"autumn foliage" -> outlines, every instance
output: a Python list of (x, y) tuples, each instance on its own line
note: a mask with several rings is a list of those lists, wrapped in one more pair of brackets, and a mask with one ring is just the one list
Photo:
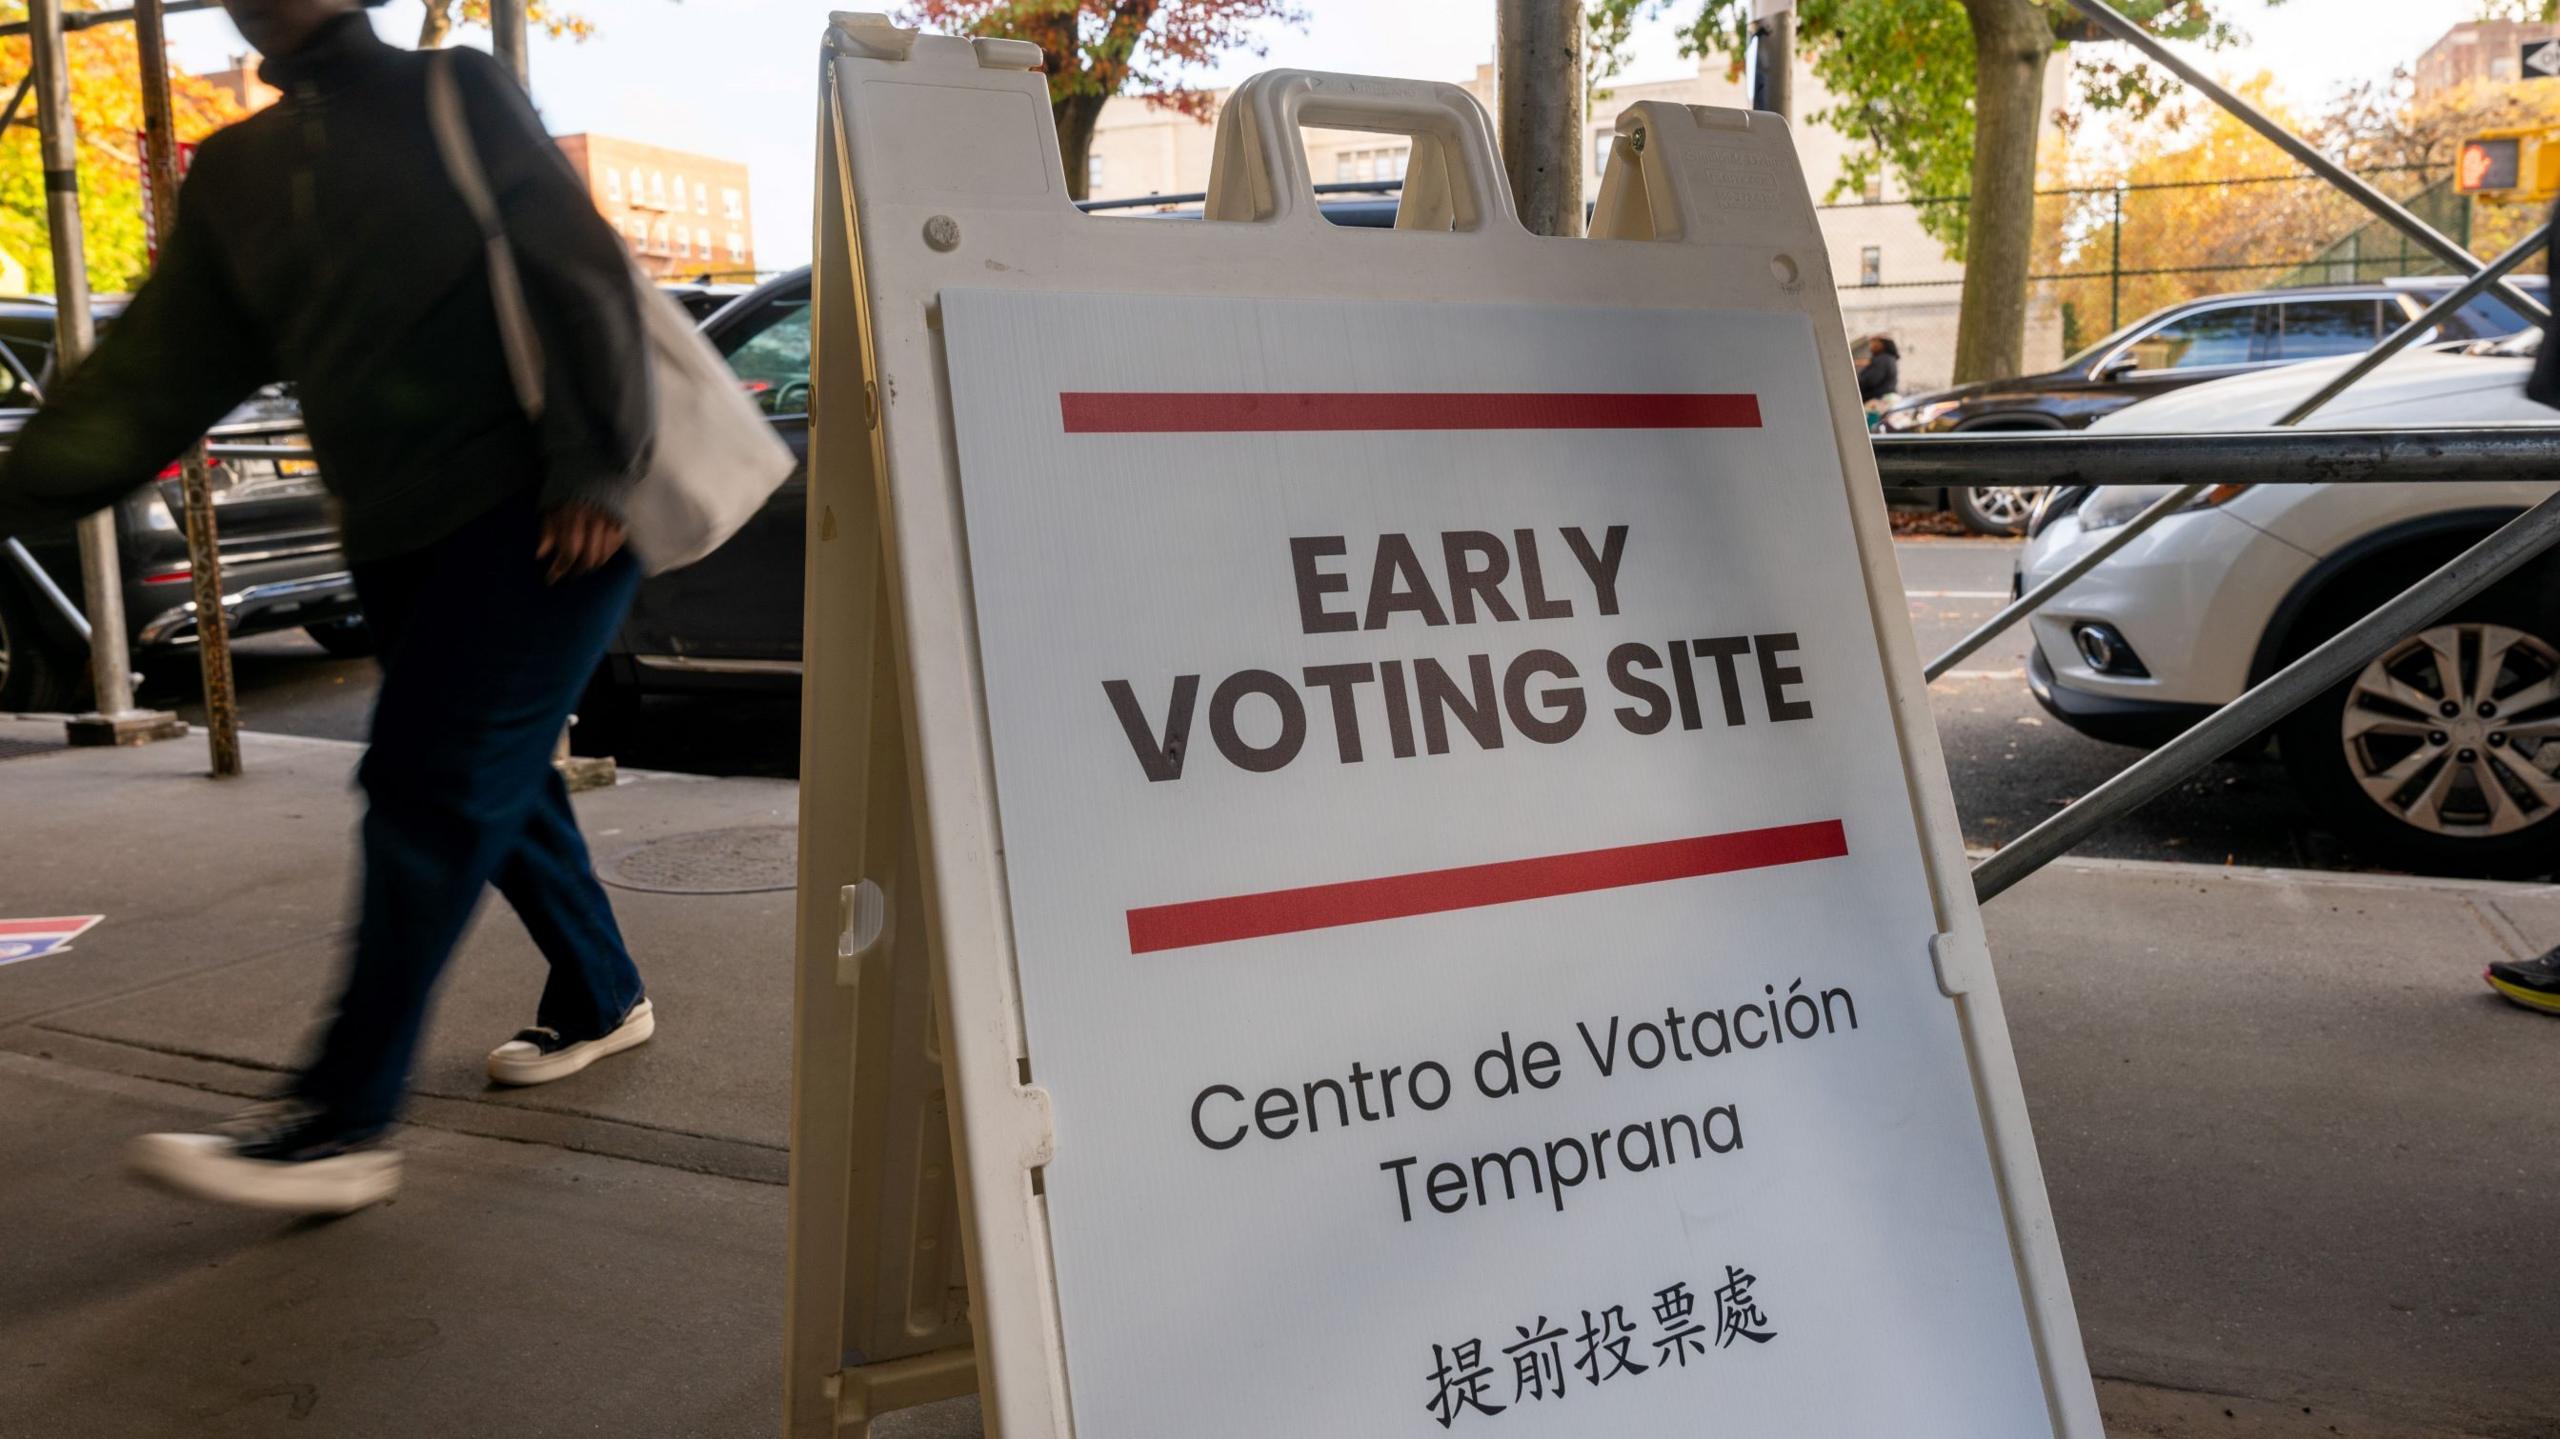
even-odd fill
[(1071, 193), (1079, 199), (1087, 196), (1087, 163), (1095, 124), (1107, 100), (1126, 92), (1205, 121), (1212, 114), (1213, 96), (1182, 84), (1184, 72), (1234, 51), (1261, 53), (1260, 28), (1271, 23), (1302, 25), (1305, 16), (1288, 0), (915, 0), (901, 14), (903, 22), (940, 33), (1009, 38), (1038, 44), (1045, 56), (1050, 95)]
[[(138, 285), (146, 270), (139, 136), (143, 124), (137, 47), (130, 24), (110, 24), (68, 33), (66, 48), (73, 114), (80, 141), (77, 158), (84, 238), (91, 287), (102, 292), (121, 292)], [(41, 157), (31, 94), (13, 125), (0, 138), (0, 249), (24, 266), (32, 292), (51, 293), (53, 268), (45, 214)], [(197, 141), (240, 114), (232, 95), (182, 73), (172, 79), (177, 134), (182, 141)], [(0, 41), (0, 104), (26, 75), (30, 61), (29, 41), (19, 37)], [(0, 22), (24, 20), (25, 0), (0, 0)], [(101, 8), (94, 0), (71, 0), (69, 10)]]

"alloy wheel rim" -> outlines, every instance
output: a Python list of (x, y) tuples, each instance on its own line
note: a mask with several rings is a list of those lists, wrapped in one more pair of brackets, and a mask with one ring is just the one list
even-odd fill
[(2006, 526), (2022, 525), (2029, 517), (2039, 493), (2038, 489), (2023, 487), (1993, 487), (1974, 490), (1975, 505), (1984, 516)]
[(2366, 665), (2353, 682), (2340, 725), (2349, 770), (2368, 799), (2396, 819), (2429, 834), (2458, 840), (2504, 836), (2542, 824), (2560, 811), (2560, 670), (2560, 650), (2533, 634), (2493, 623), (2438, 625), (2409, 638)]

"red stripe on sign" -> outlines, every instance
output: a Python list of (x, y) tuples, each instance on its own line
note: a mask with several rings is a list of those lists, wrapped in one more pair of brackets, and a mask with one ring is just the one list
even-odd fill
[(0, 919), (0, 936), (45, 935), (80, 932), (97, 922), (100, 916), (76, 916), (68, 917), (17, 919)]
[(1125, 914), (1132, 954), (1145, 953), (1842, 857), (1847, 854), (1844, 827), (1837, 819), (1135, 909)]
[(1652, 429), (1754, 429), (1762, 424), (1754, 394), (1682, 393), (1563, 393), (1065, 392), (1059, 396), (1065, 432), (1072, 434), (1150, 434), (1238, 432)]

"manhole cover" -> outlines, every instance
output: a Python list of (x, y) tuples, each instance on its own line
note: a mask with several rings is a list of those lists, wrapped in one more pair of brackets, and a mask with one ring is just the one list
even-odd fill
[(778, 825), (745, 827), (684, 833), (638, 844), (598, 865), (598, 876), (609, 884), (640, 891), (683, 894), (734, 894), (790, 890), (796, 885), (796, 827)]
[(57, 739), (32, 739), (0, 737), (0, 761), (64, 751), (69, 747), (65, 741)]

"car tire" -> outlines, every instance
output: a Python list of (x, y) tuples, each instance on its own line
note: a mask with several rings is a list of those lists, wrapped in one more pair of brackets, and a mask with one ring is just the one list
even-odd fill
[(377, 653), (377, 645), (368, 625), (360, 616), (302, 627), (306, 635), (332, 656), (343, 659), (355, 659), (371, 657)]
[(618, 673), (612, 658), (608, 657), (591, 677), (575, 709), (569, 738), (573, 754), (596, 757), (617, 757), (623, 754), (638, 735), (643, 699), (640, 688)]
[(1987, 489), (1959, 488), (1949, 490), (1948, 504), (1951, 511), (1969, 532), (1984, 536), (2010, 537), (2024, 534), (2042, 490), (2034, 487), (1996, 487)]
[(0, 713), (65, 712), (79, 708), (86, 693), (87, 678), (81, 652), (62, 643), (48, 617), (16, 576), (0, 572)]
[(2510, 876), (2550, 872), (2560, 832), (2560, 618), (2527, 587), (2505, 587), (2404, 639), (2283, 721), (2278, 731), (2285, 764), (2303, 795), (2330, 818), (2353, 847), (2419, 872), (2467, 876)]

